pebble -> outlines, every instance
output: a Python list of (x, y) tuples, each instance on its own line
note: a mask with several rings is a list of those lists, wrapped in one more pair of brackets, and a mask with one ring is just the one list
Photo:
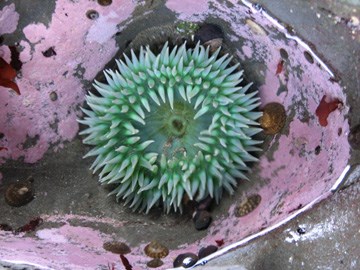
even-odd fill
[(199, 210), (194, 213), (193, 220), (195, 227), (198, 230), (204, 230), (208, 228), (212, 220), (211, 214), (207, 211), (203, 210)]
[(192, 253), (185, 253), (177, 256), (173, 263), (173, 266), (176, 267), (182, 267), (187, 268), (193, 266), (198, 260), (198, 256)]
[(157, 258), (156, 258), (152, 260), (147, 263), (147, 266), (150, 268), (156, 268), (162, 266), (164, 264), (162, 260)]
[(209, 245), (209, 246), (201, 248), (199, 251), (198, 256), (199, 259), (201, 259), (217, 251), (218, 249), (218, 247), (214, 245)]
[(131, 250), (129, 246), (123, 242), (115, 241), (104, 242), (103, 247), (104, 249), (111, 252), (115, 254), (123, 254), (121, 255), (127, 254), (131, 252)]

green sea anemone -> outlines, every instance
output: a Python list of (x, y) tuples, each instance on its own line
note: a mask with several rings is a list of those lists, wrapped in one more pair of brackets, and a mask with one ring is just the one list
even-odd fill
[(148, 48), (141, 48), (138, 56), (131, 50), (131, 60), (124, 54), (125, 61), (117, 61), (118, 70), (105, 70), (107, 84), (95, 81), (94, 85), (100, 96), (89, 93), (86, 97), (87, 103), (92, 110), (82, 109), (86, 116), (78, 122), (90, 126), (79, 134), (87, 136), (83, 142), (94, 147), (85, 157), (97, 156), (91, 167), (94, 173), (100, 170), (99, 181), (104, 184), (116, 184), (117, 186), (111, 193), (122, 199), (134, 209), (149, 211), (154, 205), (162, 204), (166, 211), (182, 209), (182, 199), (185, 194), (191, 199), (200, 200), (208, 196), (214, 197), (218, 202), (224, 189), (232, 193), (238, 178), (247, 179), (243, 172), (249, 170), (246, 163), (258, 160), (249, 152), (260, 151), (257, 146), (260, 142), (252, 138), (260, 129), (257, 120), (262, 114), (253, 110), (259, 106), (257, 91), (247, 92), (251, 84), (240, 86), (243, 72), (238, 70), (238, 64), (228, 67), (232, 58), (227, 54), (219, 57), (220, 48), (213, 54), (209, 54), (209, 47), (206, 48), (198, 43), (195, 48), (187, 48), (186, 43), (171, 50), (166, 42), (160, 54), (156, 55)]

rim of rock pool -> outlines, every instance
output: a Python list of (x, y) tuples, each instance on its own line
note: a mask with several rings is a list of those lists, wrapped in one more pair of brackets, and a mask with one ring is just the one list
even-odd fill
[[(349, 128), (346, 118), (348, 111), (346, 104), (346, 97), (341, 87), (334, 80), (335, 76), (331, 70), (313, 51), (307, 44), (294, 34), (294, 30), (283, 25), (264, 11), (260, 6), (244, 1), (242, 6), (231, 0), (232, 5), (224, 6), (214, 1), (209, 8), (207, 1), (199, 1), (196, 11), (175, 2), (168, 0), (165, 7), (177, 13), (167, 21), (178, 20), (201, 22), (206, 21), (220, 25), (225, 32), (225, 44), (242, 63), (247, 79), (253, 81), (259, 90), (263, 106), (271, 102), (277, 102), (283, 104), (286, 110), (287, 120), (285, 128), (278, 134), (272, 137), (265, 137), (264, 150), (259, 163), (253, 166), (254, 174), (250, 177), (253, 181), (239, 185), (233, 197), (225, 196), (221, 204), (214, 209), (214, 220), (207, 232), (199, 232), (187, 238), (180, 232), (164, 232), (172, 227), (178, 229), (185, 224), (176, 225), (177, 219), (173, 216), (165, 219), (176, 223), (164, 225), (139, 214), (133, 214), (125, 210), (121, 213), (134, 216), (131, 222), (135, 222), (140, 218), (160, 228), (144, 232), (144, 224), (134, 227), (134, 232), (144, 233), (144, 238), (138, 235), (132, 240), (123, 235), (116, 235), (115, 240), (122, 240), (130, 245), (132, 251), (125, 256), (135, 268), (147, 268), (146, 263), (152, 259), (145, 256), (143, 249), (151, 240), (161, 234), (163, 242), (172, 235), (185, 239), (169, 241), (170, 247), (170, 254), (162, 259), (164, 263), (159, 269), (171, 268), (177, 255), (188, 252), (198, 253), (200, 247), (211, 245), (225, 246), (214, 253), (198, 261), (195, 266), (203, 263), (274, 229), (328, 196), (341, 184), (350, 167), (347, 163), (350, 149), (347, 139)], [(49, 248), (50, 252), (58, 252), (65, 248), (89, 258), (89, 263), (95, 264), (102, 254), (103, 258), (98, 263), (106, 266), (106, 262), (122, 265), (117, 255), (106, 253), (102, 248), (102, 242), (114, 239), (114, 235), (107, 234), (111, 229), (98, 229), (93, 225), (96, 221), (117, 228), (125, 227), (129, 223), (113, 216), (100, 218), (83, 215), (62, 215), (39, 213), (44, 221), (53, 224), (48, 228), (39, 228), (35, 236), (6, 234), (7, 247), (0, 249), (0, 253), (4, 261), (15, 262), (23, 261), (36, 263), (38, 267), (69, 265), (86, 268), (82, 261), (28, 251), (24, 248), (20, 250), (21, 258), (11, 251), (21, 243), (26, 247), (44, 246)], [(113, 42), (113, 49), (101, 63), (86, 78), (90, 81), (116, 53), (115, 39), (119, 40), (121, 49), (127, 40), (121, 40), (121, 36), (135, 29), (138, 17), (129, 19), (136, 6), (127, 2), (125, 9), (116, 8), (113, 14), (104, 7), (100, 8), (94, 3), (73, 3), (68, 5), (59, 0), (53, 16), (65, 19), (62, 8), (81, 8), (81, 10), (99, 10), (98, 28), (94, 27), (96, 19), (84, 29), (83, 35), (87, 37), (89, 43), (100, 40)], [(315, 113), (323, 99), (324, 103), (336, 100), (341, 100), (342, 108), (326, 113), (327, 126), (321, 126)], [(256, 195), (261, 196), (261, 203), (248, 214), (243, 216), (236, 216), (237, 208), (249, 197)], [(75, 59), (77, 75), (86, 69), (86, 59)], [(28, 40), (42, 43), (33, 36), (38, 26), (27, 27)], [(166, 8), (157, 6), (142, 18), (150, 17)], [(18, 78), (16, 82), (26, 90), (26, 72), (22, 78)], [(100, 28), (105, 25), (112, 26), (112, 33), (102, 33)], [(33, 155), (34, 147), (24, 154), (25, 160)], [(123, 34), (114, 37), (119, 23)], [(76, 242), (76, 234), (81, 232), (85, 237)], [(56, 29), (54, 20), (48, 25), (48, 29)], [(71, 100), (73, 104), (81, 104), (82, 98)], [(88, 87), (85, 77), (82, 77), (84, 90)], [(9, 58), (9, 52), (4, 51), (3, 59)], [(92, 55), (94, 48), (90, 49), (87, 56)], [(23, 43), (24, 47), (30, 51), (30, 46)], [(76, 120), (77, 116), (74, 112), (71, 117)], [(26, 97), (28, 91), (23, 91), (22, 95)], [(36, 49), (42, 54), (42, 47)], [(95, 177), (88, 181), (97, 181)], [(81, 241), (87, 243), (83, 247)], [(26, 61), (31, 62), (30, 56)], [(90, 242), (87, 238), (95, 239)], [(61, 101), (61, 92), (58, 96)]]

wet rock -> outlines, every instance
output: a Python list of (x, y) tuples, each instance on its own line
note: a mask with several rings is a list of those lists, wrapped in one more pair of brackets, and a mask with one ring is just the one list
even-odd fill
[(150, 268), (155, 268), (159, 267), (163, 265), (163, 261), (160, 259), (156, 258), (152, 260), (147, 263), (147, 266)]
[(263, 109), (263, 114), (261, 118), (260, 119), (260, 124), (263, 129), (265, 134), (272, 135), (279, 133), (284, 126), (286, 121), (286, 113), (283, 105), (273, 102), (265, 105)]
[(159, 259), (166, 257), (169, 253), (169, 251), (167, 247), (156, 241), (153, 241), (147, 245), (144, 249), (146, 255), (152, 258)]
[(351, 130), (348, 137), (348, 140), (351, 147), (356, 150), (360, 150), (360, 125), (358, 125), (351, 129)]
[(26, 205), (28, 203), (33, 200), (34, 196), (33, 187), (33, 178), (28, 178), (27, 180), (14, 183), (9, 185), (5, 192), (5, 200), (7, 204), (11, 206), (18, 207)]
[(128, 245), (123, 242), (114, 241), (104, 242), (103, 247), (104, 249), (111, 252), (115, 254), (123, 254), (121, 255), (127, 254), (131, 252), (131, 250)]
[(193, 266), (198, 260), (198, 256), (192, 253), (185, 253), (177, 256), (173, 263), (173, 266), (176, 267), (182, 267), (187, 268)]
[(217, 251), (218, 249), (218, 247), (214, 245), (209, 245), (209, 246), (201, 248), (199, 251), (198, 256), (199, 259), (201, 259)]
[(246, 215), (253, 211), (259, 205), (261, 201), (261, 196), (257, 194), (247, 197), (244, 201), (243, 200), (235, 210), (235, 216), (237, 217), (241, 217)]
[(196, 229), (199, 230), (204, 230), (208, 228), (212, 220), (211, 214), (207, 211), (203, 210), (199, 210), (194, 213), (193, 221)]

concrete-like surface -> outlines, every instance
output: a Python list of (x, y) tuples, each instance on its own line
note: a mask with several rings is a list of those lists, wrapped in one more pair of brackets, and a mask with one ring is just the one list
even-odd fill
[[(360, 163), (359, 151), (354, 151), (352, 163), (355, 164), (349, 177), (340, 190), (327, 200), (322, 202), (311, 210), (302, 214), (294, 220), (263, 237), (256, 239), (247, 245), (209, 262), (203, 269), (226, 269), (227, 266), (237, 268), (233, 265), (239, 265), (248, 269), (260, 270), (265, 269), (280, 270), (285, 269), (360, 269), (360, 181), (359, 167), (355, 166)], [(360, 123), (359, 103), (360, 75), (360, 35), (359, 28), (352, 27), (349, 21), (351, 17), (360, 18), (360, 1), (329, 1), (325, 0), (315, 1), (279, 1), (259, 0), (261, 4), (274, 15), (293, 27), (299, 35), (305, 37), (331, 64), (338, 72), (347, 91), (351, 108), (350, 121), (352, 127)]]
[[(208, 263), (204, 268), (213, 269), (348, 269), (359, 269), (360, 265), (357, 256), (360, 252), (359, 211), (360, 185), (357, 170), (344, 187), (330, 198), (281, 228), (242, 247)], [(350, 25), (347, 21), (353, 16), (359, 18), (360, 7), (356, 5), (356, 1), (306, 1), (296, 0), (292, 1), (260, 0), (261, 4), (274, 15), (294, 28), (297, 33), (313, 44), (317, 51), (326, 58), (342, 80), (342, 84), (347, 90), (350, 105), (353, 109), (349, 117), (352, 127), (359, 123), (360, 110), (357, 105), (360, 99), (359, 88), (360, 45), (359, 29)], [(40, 194), (44, 196), (52, 196), (56, 202), (60, 213), (71, 212), (73, 207), (80, 207), (75, 202), (81, 195), (80, 208), (89, 209), (96, 215), (98, 209), (105, 208), (100, 205), (93, 207), (90, 202), (96, 201), (96, 196), (104, 196), (107, 191), (99, 187), (88, 171), (73, 169), (73, 174), (89, 180), (88, 190), (96, 191), (95, 195), (90, 192), (82, 192), (78, 194), (73, 194), (74, 197), (63, 201), (55, 199), (60, 194)], [(40, 162), (37, 166), (39, 175), (46, 174), (47, 185), (55, 185), (51, 190), (59, 190), (66, 193), (66, 189), (74, 187), (77, 182), (68, 187), (58, 164), (44, 164)], [(69, 158), (61, 160), (75, 160), (85, 154), (77, 152), (79, 140), (67, 145), (68, 151), (59, 155), (70, 154)], [(23, 175), (28, 175), (33, 166), (25, 166), (16, 170)], [(360, 154), (355, 151), (352, 163), (356, 164), (360, 162)], [(107, 209), (109, 214), (115, 217), (119, 212), (119, 208)], [(33, 216), (37, 215), (38, 208), (28, 208)], [(50, 176), (49, 171), (41, 171), (42, 166), (47, 168), (53, 168)], [(168, 217), (166, 221), (179, 222), (175, 217)], [(187, 222), (186, 229), (191, 233), (191, 227)], [(10, 177), (12, 173), (9, 169), (5, 176)], [(71, 162), (65, 163), (61, 165), (71, 167)], [(137, 219), (134, 219), (134, 226), (137, 226)], [(147, 238), (154, 232), (149, 231)], [(134, 237), (134, 241), (140, 240)]]
[(267, 235), (251, 242), (247, 245), (209, 262), (204, 268), (214, 269), (228, 265), (240, 265), (248, 269), (260, 270), (265, 269), (279, 270), (292, 269), (360, 269), (360, 263), (359, 259), (360, 249), (360, 209), (359, 205), (360, 191), (360, 182), (358, 177), (357, 182), (337, 192), (329, 199), (321, 203), (308, 212), (304, 213), (297, 218)]

